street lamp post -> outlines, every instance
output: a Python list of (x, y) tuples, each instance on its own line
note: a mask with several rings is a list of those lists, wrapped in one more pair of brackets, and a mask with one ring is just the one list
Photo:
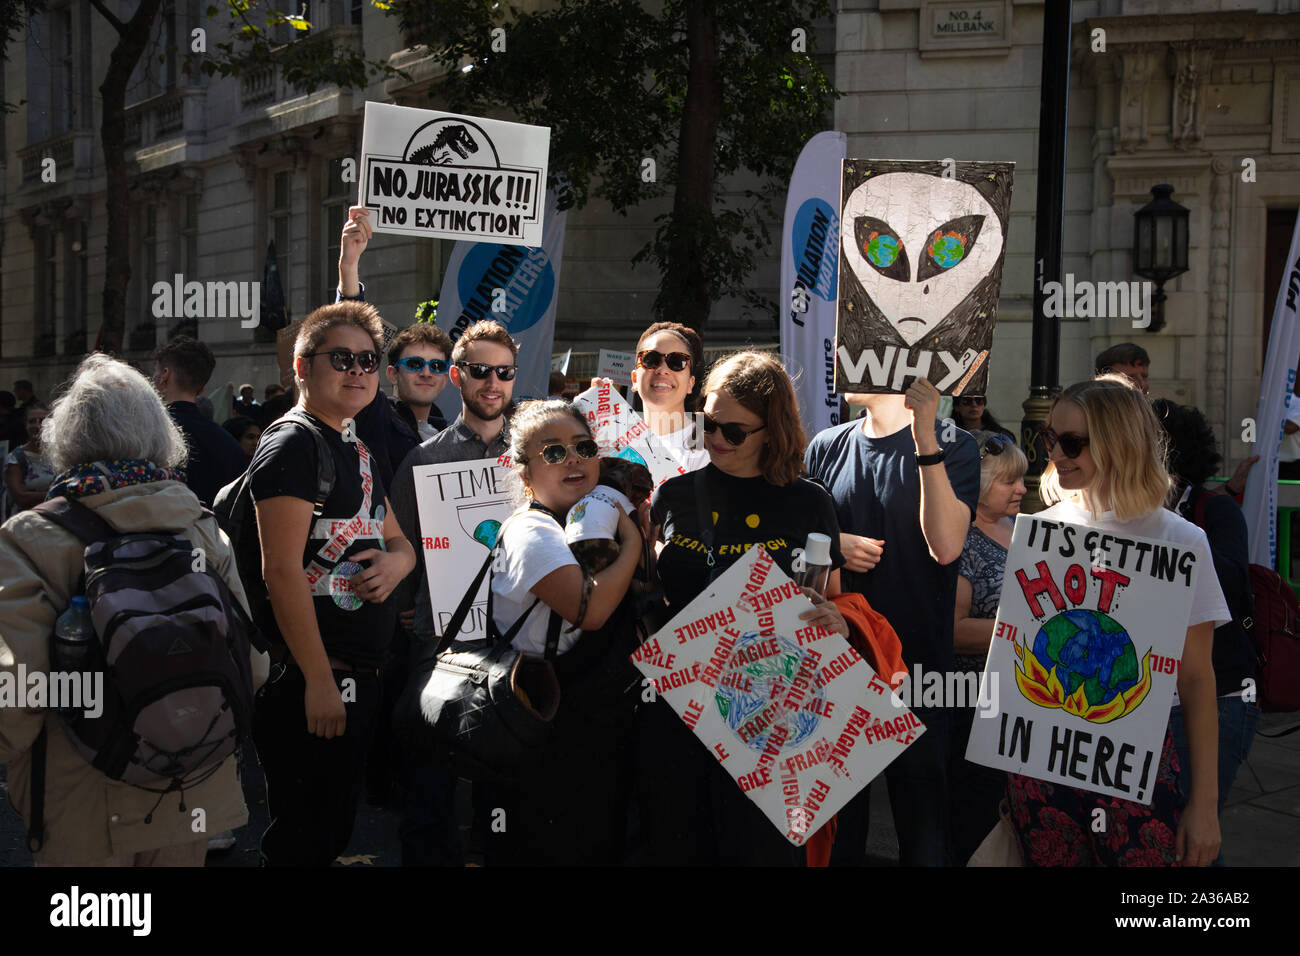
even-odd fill
[(1153, 300), (1153, 313), (1146, 328), (1150, 334), (1164, 328), (1164, 303), (1167, 297), (1163, 291), (1163, 283), (1188, 271), (1188, 232), (1189, 210), (1171, 199), (1173, 188), (1165, 183), (1151, 188), (1153, 200), (1134, 213), (1134, 273), (1157, 284)]

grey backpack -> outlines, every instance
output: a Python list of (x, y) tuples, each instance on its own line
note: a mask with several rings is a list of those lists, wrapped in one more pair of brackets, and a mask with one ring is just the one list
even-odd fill
[[(189, 540), (170, 532), (119, 533), (87, 506), (68, 498), (54, 498), (34, 510), (77, 536), (85, 545), (83, 582), (98, 645), (94, 652), (95, 668), (104, 674), (102, 713), (93, 718), (79, 712), (61, 714), (71, 744), (83, 757), (107, 776), (159, 794), (180, 791), (184, 811), (184, 791), (208, 778), (251, 732), (254, 694), (249, 649), (262, 643), (256, 629), (220, 575), (196, 555)], [(43, 809), (44, 773), (44, 730), (33, 757), (33, 808), (31, 834), (38, 845), (43, 837), (39, 811)]]

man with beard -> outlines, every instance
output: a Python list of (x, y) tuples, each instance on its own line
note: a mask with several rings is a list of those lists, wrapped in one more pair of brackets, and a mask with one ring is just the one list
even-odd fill
[[(487, 320), (471, 324), (454, 344), (449, 378), (462, 394), (462, 413), (446, 428), (411, 451), (396, 473), (391, 499), (396, 517), (419, 538), (419, 519), (413, 471), (418, 466), (476, 459), (495, 459), (507, 452), (510, 441), (506, 413), (511, 403), (518, 347), (503, 326)], [(403, 865), (464, 865), (453, 816), (455, 777), (448, 771), (425, 762), (410, 769), (407, 809), (400, 831)], [(412, 608), (415, 642), (436, 640), (430, 596), (421, 547), (416, 571), (407, 581), (403, 608)], [(411, 620), (409, 609), (402, 619)]]

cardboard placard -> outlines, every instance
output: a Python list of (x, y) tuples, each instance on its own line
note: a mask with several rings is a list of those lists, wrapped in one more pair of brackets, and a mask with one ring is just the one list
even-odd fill
[(573, 404), (586, 416), (594, 437), (600, 446), (602, 457), (621, 457), (643, 464), (650, 470), (656, 488), (668, 479), (688, 472), (668, 451), (644, 421), (623, 398), (609, 379), (600, 379), (595, 386), (583, 392), (573, 400)]

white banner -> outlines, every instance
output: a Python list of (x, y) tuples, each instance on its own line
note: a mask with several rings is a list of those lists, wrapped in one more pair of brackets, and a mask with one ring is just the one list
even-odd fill
[(601, 457), (620, 457), (645, 465), (651, 473), (656, 490), (665, 480), (686, 473), (686, 469), (672, 456), (644, 421), (623, 398), (609, 379), (599, 379), (596, 385), (580, 394), (573, 401), (574, 406), (586, 416), (594, 437), (601, 447)]
[(366, 101), (362, 142), (360, 203), (374, 212), (370, 220), (376, 232), (479, 242), (499, 240), (535, 247), (543, 242), (543, 192), (546, 187), (550, 132), (547, 128)]
[[(440, 637), (464, 595), (496, 543), (500, 527), (515, 509), (507, 486), (508, 466), (490, 458), (415, 467), (413, 471), (420, 523), (420, 542), (427, 572), (435, 633)], [(486, 601), (489, 576), (484, 577), (473, 605), (459, 633), (459, 640), (483, 639), (486, 635)]]
[(1000, 710), (990, 717), (974, 717), (966, 757), (976, 763), (1147, 805), (1151, 802), (1199, 569), (1195, 551), (1163, 542), (1104, 532), (1085, 526), (1021, 515), (1016, 519), (980, 699), (1001, 701)]
[(750, 798), (794, 846), (802, 844), (925, 731), (921, 723), (843, 637), (801, 621), (799, 615), (813, 606), (761, 545), (757, 545), (632, 655), (635, 664)]
[(1255, 450), (1262, 458), (1249, 472), (1243, 502), (1243, 508), (1249, 531), (1251, 562), (1271, 568), (1275, 566), (1278, 453), (1290, 401), (1299, 401), (1292, 395), (1297, 373), (1297, 360), (1300, 355), (1300, 319), (1296, 310), (1300, 304), (1300, 218), (1298, 216), (1274, 309), (1260, 393), (1255, 419), (1258, 444)]
[[(519, 368), (512, 392), (514, 401), (547, 397), (567, 213), (556, 212), (554, 192), (548, 192), (546, 227), (540, 248), (490, 243), (458, 242), (452, 250), (439, 298), (439, 324), (454, 342), (470, 324), (485, 318), (504, 325), (519, 345), (517, 361)], [(456, 388), (446, 388), (437, 403), (449, 423), (460, 413), (460, 393)]]
[(802, 421), (809, 437), (839, 422), (840, 401), (834, 390), (835, 334), (837, 311), (839, 245), (839, 204), (841, 163), (846, 155), (846, 138), (843, 132), (827, 131), (813, 136), (802, 150), (793, 173), (786, 203), (783, 229), (779, 309), (782, 358), (795, 383)]

